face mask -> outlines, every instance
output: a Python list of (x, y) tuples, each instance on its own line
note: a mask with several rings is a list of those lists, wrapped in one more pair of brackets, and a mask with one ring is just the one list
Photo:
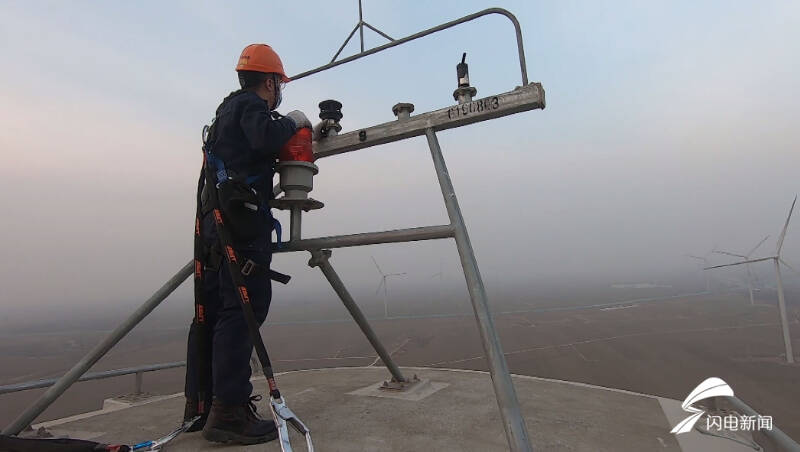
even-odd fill
[(282, 91), (281, 84), (276, 78), (273, 79), (275, 90), (275, 105), (270, 109), (275, 110), (281, 105), (282, 99)]

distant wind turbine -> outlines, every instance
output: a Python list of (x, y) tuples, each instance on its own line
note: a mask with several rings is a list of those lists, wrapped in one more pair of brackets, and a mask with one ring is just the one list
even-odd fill
[[(745, 260), (749, 260), (752, 254), (771, 236), (767, 235), (756, 245), (748, 252), (744, 255), (729, 252), (720, 250), (715, 250), (712, 252), (719, 254), (735, 257), (741, 258)], [(754, 306), (754, 296), (753, 279), (753, 275), (750, 268), (750, 264), (746, 262), (745, 266), (747, 278), (748, 287), (750, 299), (750, 304)]]
[(778, 240), (775, 255), (756, 259), (749, 259), (738, 262), (713, 266), (705, 268), (707, 270), (725, 267), (759, 262), (772, 260), (775, 266), (777, 286), (779, 311), (780, 315), (787, 362), (794, 363), (794, 360), (786, 310), (783, 286), (780, 269), (780, 263), (793, 271), (797, 271), (782, 258), (781, 253), (783, 244), (790, 220), (794, 208), (797, 200), (797, 196), (795, 196), (785, 223)]
[[(688, 254), (686, 254), (686, 258), (687, 257), (701, 261), (703, 266), (704, 267), (708, 266), (709, 261), (708, 261), (707, 257), (702, 257), (694, 255)], [(708, 273), (704, 272), (705, 279), (706, 283), (706, 292), (710, 292), (710, 277)]]
[(386, 274), (382, 271), (377, 262), (373, 256), (371, 256), (374, 264), (381, 276), (381, 280), (375, 292), (376, 296), (380, 291), (382, 287), (384, 290), (384, 314), (385, 318), (388, 318), (388, 289), (387, 280), (389, 277), (406, 275), (406, 272), (400, 273), (394, 273)]
[(439, 277), (441, 283), (443, 280), (443, 262), (444, 261), (440, 260), (440, 267), (439, 272), (433, 274), (429, 277), (432, 278)]
[(443, 262), (440, 258), (440, 265), (439, 272), (435, 273), (430, 276), (430, 279), (437, 278), (438, 276), (439, 282), (439, 302), (441, 302), (443, 298)]

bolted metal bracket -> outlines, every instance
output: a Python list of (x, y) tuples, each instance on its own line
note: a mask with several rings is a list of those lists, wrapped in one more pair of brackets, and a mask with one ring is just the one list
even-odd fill
[(312, 268), (320, 266), (323, 262), (327, 261), (332, 255), (332, 250), (326, 249), (320, 250), (311, 250), (311, 257), (308, 262), (309, 267), (313, 267)]
[(297, 207), (304, 211), (316, 210), (324, 207), (324, 203), (321, 202), (312, 198), (302, 199), (287, 199), (284, 197), (269, 201), (269, 206), (281, 210), (290, 210), (295, 207)]
[(414, 105), (411, 103), (396, 103), (392, 108), (392, 113), (396, 116), (398, 120), (409, 119), (410, 115), (414, 110)]
[(477, 95), (477, 88), (470, 86), (465, 86), (463, 87), (458, 87), (453, 93), (454, 100), (458, 101), (459, 104), (462, 104), (466, 102), (471, 102), (473, 97)]
[(415, 373), (413, 376), (405, 381), (399, 381), (394, 378), (384, 381), (379, 388), (380, 390), (389, 391), (403, 391), (408, 390), (419, 384), (421, 381)]

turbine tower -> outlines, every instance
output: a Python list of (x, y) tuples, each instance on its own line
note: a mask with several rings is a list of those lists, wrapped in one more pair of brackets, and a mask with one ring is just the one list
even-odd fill
[[(707, 257), (702, 257), (694, 255), (688, 254), (686, 254), (686, 258), (687, 257), (701, 261), (703, 266), (704, 267), (708, 266), (708, 261)], [(704, 272), (705, 279), (706, 283), (706, 292), (710, 294), (710, 277), (708, 273)]]
[(431, 275), (430, 279), (438, 278), (439, 280), (438, 288), (439, 296), (438, 302), (441, 303), (443, 300), (444, 293), (443, 288), (443, 261), (444, 260), (440, 259), (440, 264), (438, 272)]
[(788, 324), (782, 279), (780, 269), (780, 263), (793, 271), (797, 271), (782, 258), (781, 253), (783, 244), (791, 216), (797, 200), (797, 196), (795, 196), (785, 223), (778, 240), (775, 255), (756, 259), (747, 259), (743, 261), (720, 265), (713, 266), (704, 268), (707, 270), (725, 267), (759, 262), (772, 260), (775, 266), (778, 298), (778, 303), (786, 355), (786, 359), (788, 363), (794, 363), (794, 358)]
[[(745, 260), (749, 260), (752, 254), (771, 236), (767, 235), (756, 245), (748, 252), (744, 255), (734, 253), (720, 250), (715, 250), (712, 252), (719, 254), (740, 258)], [(743, 265), (745, 265), (747, 280), (751, 306), (754, 305), (754, 299), (753, 276), (749, 262)]]
[(440, 267), (438, 272), (431, 275), (430, 277), (431, 279), (437, 277), (438, 277), (441, 283), (443, 280), (443, 262), (440, 258)]
[(406, 272), (400, 273), (394, 273), (386, 274), (382, 271), (377, 262), (373, 256), (371, 256), (374, 264), (381, 276), (381, 281), (378, 286), (375, 293), (377, 295), (383, 286), (384, 292), (384, 318), (388, 318), (388, 291), (387, 280), (389, 277), (406, 275)]

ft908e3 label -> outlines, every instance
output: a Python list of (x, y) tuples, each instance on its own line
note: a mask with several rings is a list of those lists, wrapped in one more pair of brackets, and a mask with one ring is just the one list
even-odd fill
[(448, 111), (448, 119), (452, 119), (470, 115), (470, 114), (479, 113), (489, 110), (494, 110), (499, 108), (499, 98), (495, 95), (494, 97), (473, 101), (451, 107)]

